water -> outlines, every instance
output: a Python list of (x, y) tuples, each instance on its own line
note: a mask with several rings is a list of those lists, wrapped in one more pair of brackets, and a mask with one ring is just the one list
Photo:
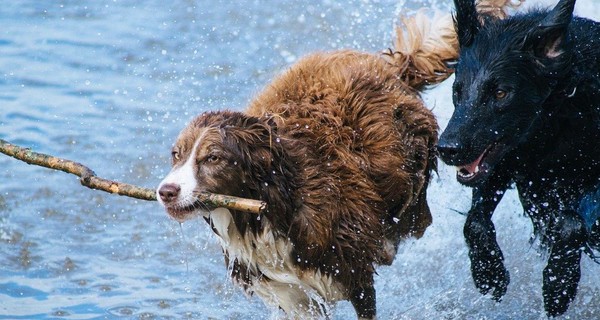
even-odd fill
[[(239, 109), (277, 73), (309, 51), (351, 48), (373, 52), (387, 48), (391, 42), (392, 26), (401, 5), (393, 0), (355, 0), (342, 5), (335, 1), (246, 2), (218, 1), (52, 1), (3, 1), (0, 18), (0, 138), (40, 151), (78, 161), (91, 167), (99, 176), (154, 188), (169, 169), (169, 149), (178, 132), (193, 115), (207, 110), (226, 108)], [(158, 204), (111, 195), (81, 187), (76, 177), (0, 156), (0, 319), (113, 319), (193, 318), (202, 319), (262, 319), (272, 314), (258, 299), (245, 297), (227, 278), (219, 246), (203, 221), (191, 221), (181, 226), (168, 218)], [(455, 183), (452, 169), (442, 165), (429, 193), (435, 221), (421, 240), (405, 242), (392, 266), (378, 268), (377, 282), (379, 319), (475, 319), (544, 318), (541, 296), (541, 272), (545, 261), (527, 242), (532, 229), (512, 193), (504, 200), (494, 219), (513, 281), (500, 305), (478, 294), (472, 284), (462, 232), (463, 216), (455, 212), (469, 209), (469, 191)], [(577, 319), (598, 318), (600, 310), (600, 267), (584, 259), (580, 292), (565, 318)], [(424, 95), (444, 127), (451, 110), (449, 81)], [(577, 12), (600, 20), (600, 6), (593, 0), (578, 0)], [(354, 316), (350, 303), (339, 303), (333, 318), (344, 319)], [(402, 1), (415, 8), (420, 0)], [(438, 5), (447, 9), (449, 0)]]

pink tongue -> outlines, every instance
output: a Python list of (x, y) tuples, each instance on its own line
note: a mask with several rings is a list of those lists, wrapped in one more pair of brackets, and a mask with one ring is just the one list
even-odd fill
[(459, 170), (465, 170), (470, 174), (471, 174), (475, 173), (485, 153), (484, 151), (475, 161), (469, 164), (462, 166), (458, 166)]

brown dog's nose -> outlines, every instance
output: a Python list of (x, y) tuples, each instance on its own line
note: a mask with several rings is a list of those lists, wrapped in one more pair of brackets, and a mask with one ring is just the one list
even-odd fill
[(168, 183), (163, 185), (159, 188), (158, 193), (162, 201), (165, 203), (174, 202), (172, 201), (176, 200), (181, 190), (181, 187), (177, 184), (172, 183)]

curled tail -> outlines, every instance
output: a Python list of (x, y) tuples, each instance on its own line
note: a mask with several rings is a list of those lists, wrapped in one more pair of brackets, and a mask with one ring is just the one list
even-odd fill
[[(412, 87), (421, 91), (425, 86), (440, 83), (449, 77), (454, 71), (452, 65), (458, 59), (459, 47), (453, 15), (436, 11), (431, 15), (429, 10), (421, 9), (411, 16), (400, 17), (400, 22), (396, 29), (396, 36), (393, 49), (383, 53), (384, 57), (398, 68), (403, 79)], [(481, 20), (506, 18), (508, 9), (520, 6), (526, 0), (479, 0), (476, 6)]]
[(453, 73), (453, 69), (448, 66), (448, 62), (458, 59), (458, 41), (451, 14), (436, 11), (432, 17), (428, 16), (428, 10), (420, 9), (415, 15), (408, 17), (401, 17), (400, 23), (396, 28), (396, 37), (393, 49), (383, 53), (387, 60), (400, 69), (400, 74), (409, 85), (418, 90), (422, 89), (425, 85), (430, 85), (438, 83), (446, 79)]
[(508, 15), (508, 9), (515, 9), (519, 7), (525, 0), (481, 0), (476, 2), (476, 9), (480, 16), (480, 20), (484, 20), (481, 22), (485, 22), (485, 18), (505, 19)]

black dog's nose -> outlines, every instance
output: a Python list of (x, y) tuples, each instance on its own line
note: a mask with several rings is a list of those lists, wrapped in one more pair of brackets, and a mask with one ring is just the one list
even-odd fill
[(459, 155), (461, 148), (461, 146), (457, 143), (453, 142), (449, 142), (442, 140), (441, 139), (437, 146), (437, 150), (442, 160), (447, 163), (451, 163), (455, 161)]
[(181, 190), (181, 188), (178, 184), (170, 183), (166, 183), (159, 188), (158, 193), (161, 199), (164, 203), (167, 203), (172, 202), (177, 199)]

